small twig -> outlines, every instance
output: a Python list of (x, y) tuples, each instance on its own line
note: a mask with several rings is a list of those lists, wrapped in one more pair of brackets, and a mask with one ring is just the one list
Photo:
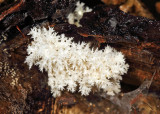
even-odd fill
[(24, 38), (26, 38), (26, 37), (22, 32), (18, 26), (16, 25), (17, 30), (21, 33)]
[(15, 11), (22, 5), (25, 0), (21, 0), (19, 3), (5, 11), (1, 13), (0, 17), (0, 21), (9, 14), (13, 13)]

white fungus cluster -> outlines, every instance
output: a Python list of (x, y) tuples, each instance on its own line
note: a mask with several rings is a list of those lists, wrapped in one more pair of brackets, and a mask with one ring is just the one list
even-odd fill
[(80, 20), (83, 16), (83, 14), (87, 12), (91, 12), (93, 10), (88, 7), (83, 6), (86, 4), (82, 3), (79, 2), (79, 0), (76, 4), (76, 10), (75, 8), (74, 12), (70, 13), (67, 18), (68, 18), (69, 25), (70, 24), (74, 24), (78, 27), (80, 27), (81, 26), (79, 22), (80, 22)]
[(50, 27), (48, 31), (46, 28), (39, 28), (33, 27), (29, 34), (33, 40), (29, 46), (27, 50), (28, 54), (25, 61), (29, 66), (30, 69), (34, 65), (39, 66), (39, 70), (43, 72), (43, 69), (48, 72), (48, 84), (51, 88), (51, 92), (54, 97), (60, 96), (62, 91), (66, 89), (71, 92), (75, 92), (78, 89), (81, 95), (89, 95), (89, 94), (93, 88), (97, 88), (97, 90), (102, 90), (109, 95), (113, 95), (120, 92), (120, 80), (123, 78), (120, 76), (127, 72), (129, 66), (125, 62), (124, 57), (121, 52), (118, 52), (114, 49), (108, 46), (103, 50), (94, 50), (89, 48), (89, 44), (83, 42), (78, 44), (71, 41), (74, 39), (63, 36), (65, 34), (59, 35)]

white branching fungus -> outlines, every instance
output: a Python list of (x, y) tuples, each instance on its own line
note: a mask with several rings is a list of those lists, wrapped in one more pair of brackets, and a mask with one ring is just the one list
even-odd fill
[(93, 10), (88, 7), (83, 6), (86, 5), (84, 3), (80, 3), (80, 2), (79, 0), (76, 4), (76, 10), (75, 8), (74, 12), (70, 13), (67, 18), (68, 18), (69, 25), (70, 24), (74, 24), (78, 27), (80, 27), (81, 26), (79, 22), (80, 22), (80, 20), (83, 16), (83, 14), (87, 12), (91, 12)]
[(79, 87), (79, 92), (81, 92), (81, 95), (89, 95), (94, 86), (98, 90), (102, 90), (109, 95), (113, 95), (120, 92), (120, 80), (123, 78), (120, 76), (127, 72), (129, 65), (125, 63), (124, 55), (120, 52), (118, 52), (114, 49), (108, 46), (103, 50), (94, 50), (89, 48), (89, 44), (83, 42), (78, 44), (71, 41), (74, 39), (63, 36), (65, 34), (59, 35), (50, 27), (48, 31), (46, 28), (39, 28), (33, 27), (29, 34), (33, 40), (29, 46), (27, 50), (28, 54), (25, 61), (29, 66), (30, 69), (34, 65), (39, 66), (40, 71), (45, 70), (48, 74), (48, 84), (51, 88), (51, 92), (54, 97), (60, 96), (62, 91), (66, 89), (71, 92), (75, 92)]

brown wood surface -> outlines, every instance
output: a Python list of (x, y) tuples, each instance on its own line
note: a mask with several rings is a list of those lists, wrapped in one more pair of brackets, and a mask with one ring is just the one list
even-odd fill
[[(63, 5), (58, 7), (60, 12), (53, 11), (51, 16), (53, 20), (46, 18), (51, 10), (43, 9), (43, 13), (39, 17), (35, 17), (41, 12), (35, 12), (32, 8), (28, 13), (29, 17), (23, 17), (21, 14), (27, 6), (24, 2), (24, 7), (19, 9), (16, 14), (13, 11), (13, 15), (7, 14), (0, 23), (0, 33), (3, 38), (7, 37), (6, 41), (2, 41), (0, 45), (0, 113), (5, 113), (66, 113), (64, 114), (73, 113), (81, 114), (88, 113), (98, 114), (103, 113), (108, 114), (112, 113), (115, 114), (120, 113), (124, 114), (129, 103), (132, 109), (132, 113), (144, 113), (148, 112), (155, 113), (159, 113), (159, 106), (160, 102), (158, 97), (160, 90), (160, 22), (141, 17), (132, 16), (121, 11), (116, 7), (109, 7), (102, 5), (95, 7), (91, 13), (86, 13), (81, 21), (82, 27), (78, 28), (76, 26), (68, 24), (63, 15), (64, 9), (69, 7)], [(29, 36), (27, 34), (34, 23), (40, 26), (50, 27), (54, 27), (57, 32), (63, 33), (67, 36), (74, 37), (75, 42), (83, 41), (91, 43), (91, 47), (102, 49), (107, 45), (110, 45), (122, 52), (125, 56), (127, 62), (130, 66), (128, 73), (123, 77), (122, 84), (122, 94), (118, 97), (127, 98), (125, 93), (135, 89), (143, 83), (145, 79), (151, 80), (152, 76), (153, 78), (151, 86), (149, 89), (149, 94), (146, 92), (141, 92), (131, 96), (128, 98), (132, 98), (126, 103), (124, 102), (122, 106), (118, 106), (118, 102), (114, 103), (109, 99), (98, 94), (91, 93), (88, 97), (81, 96), (78, 92), (73, 94), (64, 91), (61, 97), (53, 98), (50, 92), (50, 89), (47, 84), (48, 79), (46, 72), (40, 72), (37, 66), (33, 66), (29, 71), (28, 65), (24, 63), (27, 54), (26, 50), (28, 45), (31, 41)], [(41, 8), (38, 8), (38, 4), (42, 5), (42, 2), (37, 2), (37, 8), (41, 11)], [(53, 16), (62, 17), (56, 20)], [(53, 8), (57, 2), (53, 1)], [(155, 94), (150, 93), (150, 91), (154, 92)], [(20, 20), (16, 20), (19, 16)], [(29, 24), (28, 20), (32, 20)]]

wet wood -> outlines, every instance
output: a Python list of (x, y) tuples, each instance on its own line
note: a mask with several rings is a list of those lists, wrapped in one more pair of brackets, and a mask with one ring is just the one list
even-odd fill
[[(51, 6), (46, 4), (49, 8), (53, 5), (53, 9), (48, 10), (44, 8), (39, 18), (35, 16), (40, 13), (35, 11), (42, 11), (42, 9), (34, 11), (34, 9), (26, 10), (27, 16), (23, 18), (23, 12), (26, 7), (20, 9), (16, 12), (12, 12), (0, 21), (0, 27), (1, 38), (4, 34), (8, 39), (2, 41), (0, 45), (0, 112), (3, 113), (53, 113), (96, 113), (116, 114), (119, 113), (125, 114), (123, 108), (113, 103), (108, 99), (100, 97), (101, 95), (92, 93), (87, 97), (81, 96), (78, 92), (73, 94), (64, 91), (61, 97), (53, 98), (50, 92), (50, 89), (47, 84), (48, 78), (46, 72), (40, 72), (37, 66), (34, 66), (29, 70), (28, 66), (24, 62), (27, 55), (26, 50), (31, 41), (30, 36), (27, 35), (31, 27), (34, 25), (49, 27), (53, 27), (59, 34), (63, 33), (69, 37), (74, 37), (74, 42), (82, 42), (82, 41), (90, 43), (93, 48), (103, 49), (106, 45), (110, 45), (122, 52), (125, 55), (127, 63), (131, 66), (128, 72), (123, 78), (122, 83), (122, 93), (132, 91), (141, 85), (146, 79), (150, 80), (154, 76), (151, 86), (148, 90), (158, 93), (160, 90), (159, 85), (160, 87), (160, 22), (141, 17), (132, 16), (121, 11), (116, 7), (108, 7), (104, 5), (96, 6), (91, 13), (86, 13), (81, 21), (82, 27), (78, 28), (74, 25), (68, 24), (64, 15), (62, 15), (65, 9), (67, 9), (74, 4), (67, 5), (69, 1), (65, 1), (66, 4), (60, 4), (55, 7), (57, 1), (53, 1)], [(156, 95), (146, 93), (142, 92), (129, 101), (132, 106), (132, 108), (135, 113), (139, 110), (144, 114), (146, 110), (150, 112), (160, 112), (158, 107), (160, 102)], [(39, 1), (35, 7), (41, 6), (43, 2)], [(54, 8), (59, 8), (60, 12), (56, 12)], [(59, 17), (56, 20), (52, 16)], [(73, 0), (72, 2), (77, 2)], [(22, 17), (18, 20), (16, 19)], [(140, 103), (141, 100), (143, 104)]]

